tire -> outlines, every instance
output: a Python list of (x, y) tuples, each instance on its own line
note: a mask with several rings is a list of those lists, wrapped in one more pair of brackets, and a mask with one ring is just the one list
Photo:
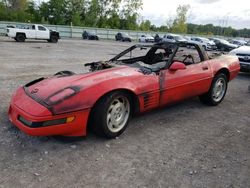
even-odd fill
[(108, 138), (114, 138), (122, 134), (125, 130), (128, 125), (131, 115), (131, 100), (129, 96), (129, 95), (123, 92), (118, 91), (107, 95), (102, 98), (101, 99), (94, 107), (93, 111), (91, 113), (90, 122), (91, 120), (90, 128), (98, 135)]
[(55, 43), (59, 42), (58, 41), (58, 37), (54, 35), (53, 34), (50, 38), (50, 42)]
[(25, 42), (25, 35), (21, 33), (18, 33), (16, 36), (16, 41), (19, 42)]
[[(226, 94), (227, 90), (228, 81), (226, 75), (222, 73), (220, 73), (216, 75), (213, 80), (210, 88), (208, 92), (200, 96), (199, 97), (201, 102), (205, 104), (212, 105), (210, 106), (215, 106), (222, 102)], [(217, 93), (216, 91), (217, 89)]]

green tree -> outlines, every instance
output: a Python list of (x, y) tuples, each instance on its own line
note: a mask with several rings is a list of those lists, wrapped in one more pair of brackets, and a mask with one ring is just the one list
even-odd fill
[(177, 8), (177, 15), (173, 22), (172, 29), (171, 27), (172, 32), (179, 33), (187, 33), (187, 27), (186, 23), (187, 17), (187, 13), (190, 7), (189, 5), (179, 5)]
[(6, 20), (8, 18), (8, 14), (6, 6), (3, 2), (0, 2), (0, 20)]
[(139, 28), (141, 29), (139, 30), (145, 31), (149, 31), (151, 28), (151, 22), (148, 20), (144, 21), (142, 21)]

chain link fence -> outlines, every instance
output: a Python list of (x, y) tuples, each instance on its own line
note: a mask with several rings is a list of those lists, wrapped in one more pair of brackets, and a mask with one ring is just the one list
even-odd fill
[[(165, 35), (166, 33), (160, 32), (156, 32), (136, 31), (126, 30), (112, 29), (102, 28), (82, 27), (76, 26), (56, 25), (52, 25), (42, 24), (49, 29), (58, 31), (59, 32), (61, 37), (64, 38), (81, 38), (82, 36), (83, 31), (88, 31), (93, 32), (99, 36), (102, 39), (114, 40), (115, 39), (115, 35), (119, 32), (123, 32), (129, 34), (132, 38), (134, 40), (138, 40), (141, 35), (144, 34), (148, 34), (153, 36), (157, 33), (161, 36)], [(5, 35), (6, 33), (6, 29), (8, 25), (12, 25), (18, 27), (22, 27), (26, 25), (32, 25), (32, 23), (9, 22), (4, 21), (0, 21), (0, 35)]]

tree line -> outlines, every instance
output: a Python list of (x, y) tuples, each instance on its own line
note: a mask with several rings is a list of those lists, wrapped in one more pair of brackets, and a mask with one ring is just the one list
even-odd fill
[(243, 37), (250, 38), (250, 29), (242, 29), (238, 30), (231, 27), (214, 26), (213, 24), (199, 25), (190, 23), (186, 23), (187, 17), (187, 13), (189, 9), (189, 5), (180, 5), (177, 9), (175, 18), (166, 20), (165, 24), (161, 26), (156, 26), (149, 21), (151, 20), (142, 20), (138, 12), (138, 11), (142, 9), (143, 4), (142, 0), (51, 0), (37, 4), (38, 0), (0, 0), (0, 20), (5, 21), (25, 22), (60, 25), (69, 25), (91, 27), (95, 27), (117, 29), (136, 30), (162, 32), (169, 32), (187, 34), (212, 35), (221, 35), (231, 37)]

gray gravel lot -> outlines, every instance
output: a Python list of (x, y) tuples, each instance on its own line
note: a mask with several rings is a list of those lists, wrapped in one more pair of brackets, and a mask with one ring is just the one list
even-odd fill
[(82, 187), (86, 188), (99, 187), (147, 187), (152, 188), (156, 187), (199, 188), (236, 188), (240, 187), (245, 188), (250, 187), (250, 93), (248, 89), (250, 82), (250, 74), (241, 73), (236, 79), (229, 83), (228, 92), (223, 102), (218, 107), (209, 107), (201, 104), (197, 98), (190, 99), (179, 104), (157, 110), (135, 117), (124, 134), (117, 139), (111, 140), (106, 140), (90, 134), (84, 139), (68, 140), (51, 137), (31, 137), (26, 135), (13, 126), (8, 120), (7, 115), (8, 105), (12, 94), (17, 87), (38, 77), (51, 75), (61, 70), (71, 70), (79, 73), (85, 71), (83, 64), (87, 62), (112, 58), (117, 53), (131, 45), (131, 43), (125, 43), (106, 41), (60, 40), (58, 44), (53, 44), (41, 41), (28, 41), (24, 43), (17, 43), (10, 39), (0, 36), (0, 182), (0, 187)]

